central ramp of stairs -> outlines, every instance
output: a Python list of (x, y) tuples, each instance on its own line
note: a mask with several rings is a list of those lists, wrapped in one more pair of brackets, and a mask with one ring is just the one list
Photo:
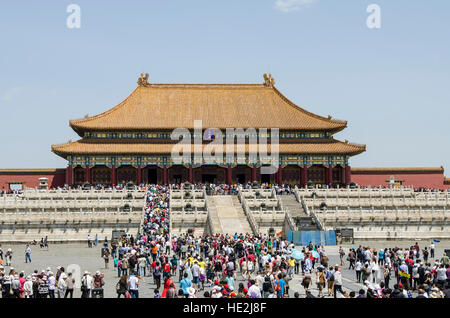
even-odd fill
[(211, 221), (214, 227), (214, 232), (219, 233), (234, 235), (234, 233), (252, 233), (251, 227), (243, 210), (241, 203), (236, 195), (217, 195), (215, 196), (208, 196), (207, 198)]
[(292, 193), (287, 195), (281, 195), (277, 197), (279, 197), (284, 208), (289, 211), (291, 217), (296, 220), (297, 230), (309, 231), (310, 230), (320, 230), (317, 224), (314, 223), (312, 217), (307, 215), (301, 203), (297, 201), (296, 197)]
[(295, 217), (299, 216), (302, 217), (306, 217), (307, 215), (304, 210), (302, 206), (296, 199), (295, 195), (290, 194), (288, 195), (281, 195), (277, 197), (279, 197), (284, 208), (285, 208), (290, 211), (291, 217)]

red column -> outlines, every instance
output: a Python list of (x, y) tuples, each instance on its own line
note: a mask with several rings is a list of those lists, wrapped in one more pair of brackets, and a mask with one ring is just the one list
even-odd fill
[(114, 165), (112, 165), (111, 172), (111, 182), (112, 186), (116, 186), (116, 169)]
[(252, 168), (252, 182), (257, 181), (256, 178), (257, 180), (257, 175), (256, 166), (255, 164)]
[(163, 184), (166, 185), (168, 184), (168, 170), (166, 165), (164, 165), (163, 168)]
[(140, 165), (138, 165), (137, 168), (137, 183), (139, 186), (142, 182), (142, 170)]
[(349, 165), (347, 163), (345, 166), (345, 185), (348, 186), (350, 184), (351, 180), (351, 170)]
[(228, 165), (227, 170), (227, 184), (230, 185), (232, 184), (232, 172), (231, 165)]
[(280, 187), (282, 184), (282, 168), (280, 164), (279, 166), (277, 176), (277, 182)]
[(73, 170), (72, 165), (68, 165), (68, 167), (66, 169), (66, 177), (65, 182), (67, 185), (72, 186), (72, 180)]
[(68, 178), (69, 176), (68, 181), (69, 179), (68, 184), (70, 186), (74, 185), (73, 184), (73, 166), (71, 165), (69, 165), (69, 171)]
[(333, 173), (332, 175), (333, 170), (332, 165), (329, 165), (328, 169), (327, 167), (328, 181), (327, 179), (329, 187), (332, 187), (333, 185)]
[(89, 165), (86, 165), (85, 170), (85, 181), (86, 183), (90, 183), (91, 182), (90, 179), (90, 169)]
[(307, 168), (306, 166), (301, 168), (301, 186), (302, 188), (306, 188), (308, 180), (307, 179)]
[(191, 164), (189, 167), (189, 170), (188, 179), (189, 183), (191, 183), (192, 185), (193, 181), (193, 169)]

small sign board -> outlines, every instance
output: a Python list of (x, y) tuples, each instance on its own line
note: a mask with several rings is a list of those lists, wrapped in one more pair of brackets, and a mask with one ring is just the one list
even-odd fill
[(352, 229), (341, 229), (340, 232), (342, 238), (353, 238), (354, 232), (354, 230)]

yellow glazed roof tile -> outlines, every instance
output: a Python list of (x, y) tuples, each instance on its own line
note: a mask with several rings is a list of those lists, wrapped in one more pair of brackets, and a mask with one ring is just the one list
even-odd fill
[(281, 94), (274, 86), (261, 84), (148, 84), (144, 86), (138, 86), (126, 99), (116, 106), (98, 115), (81, 119), (70, 121), (71, 127), (81, 135), (82, 130), (144, 130), (184, 128), (193, 129), (195, 120), (202, 120), (202, 128), (272, 128), (302, 130), (328, 130), (334, 132), (344, 129), (347, 125), (347, 121), (340, 121), (316, 115), (305, 110), (294, 104)]

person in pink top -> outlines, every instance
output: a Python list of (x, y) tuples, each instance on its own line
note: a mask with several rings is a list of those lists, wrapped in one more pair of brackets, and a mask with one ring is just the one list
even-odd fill
[(26, 281), (26, 279), (24, 277), (24, 272), (22, 271), (19, 275), (20, 289), (19, 287), (20, 297), (23, 298), (24, 298), (24, 285)]

